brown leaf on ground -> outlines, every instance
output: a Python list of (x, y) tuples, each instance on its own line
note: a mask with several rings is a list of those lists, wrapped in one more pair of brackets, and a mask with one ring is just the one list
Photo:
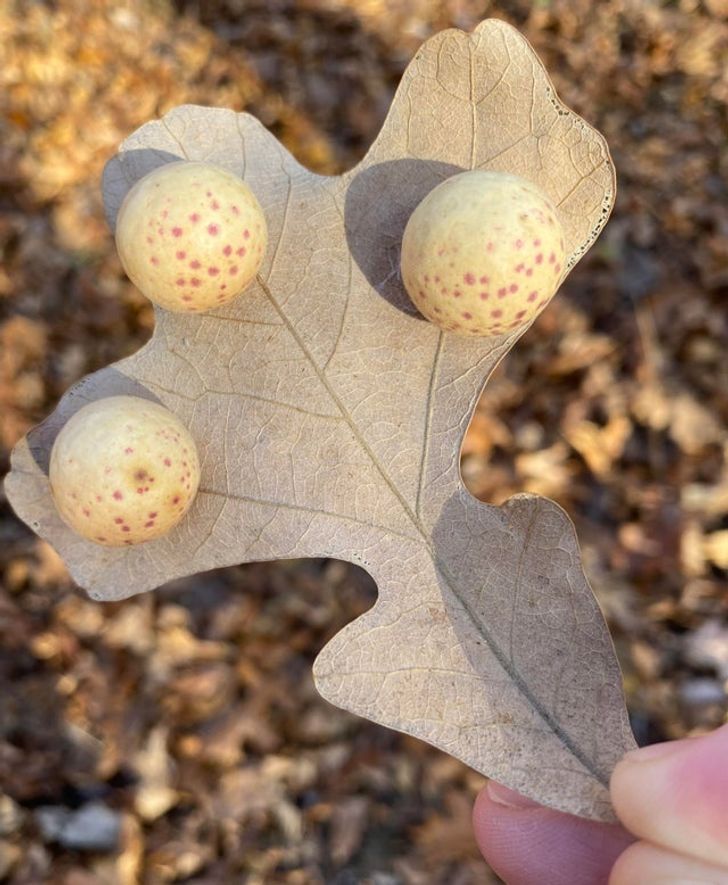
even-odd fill
[(462, 858), (479, 856), (479, 852), (471, 831), (469, 823), (472, 813), (471, 803), (458, 793), (453, 793), (444, 797), (444, 809), (441, 815), (432, 815), (427, 822), (416, 829), (414, 839), (428, 867), (438, 866), (452, 863)]
[(331, 819), (331, 856), (333, 861), (338, 864), (346, 864), (360, 847), (364, 831), (368, 823), (369, 803), (365, 797), (353, 797), (338, 804), (334, 810)]

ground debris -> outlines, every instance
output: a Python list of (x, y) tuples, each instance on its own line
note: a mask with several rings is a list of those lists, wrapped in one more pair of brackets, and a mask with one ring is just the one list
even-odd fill
[[(372, 604), (375, 590), (365, 572), (339, 562), (299, 561), (248, 565), (177, 581), (155, 594), (101, 607), (74, 592), (60, 558), (14, 518), (0, 490), (0, 876), (14, 885), (163, 882), (425, 885), (495, 882), (478, 856), (468, 814), (483, 778), (421, 743), (328, 707), (314, 692), (310, 664), (325, 641)], [(619, 194), (613, 217), (599, 241), (491, 379), (472, 420), (462, 451), (462, 474), (471, 493), (496, 504), (523, 490), (547, 495), (563, 505), (576, 522), (586, 569), (613, 630), (637, 736), (646, 742), (715, 728), (728, 716), (728, 396), (726, 293), (728, 282), (728, 193), (723, 111), (728, 100), (728, 5), (722, 0), (678, 4), (515, 0), (488, 4), (488, 14), (511, 20), (533, 42), (565, 102), (605, 133), (617, 167)], [(389, 2), (344, 0), (159, 0), (61, 0), (51, 5), (10, 0), (0, 7), (3, 53), (0, 80), (0, 463), (4, 474), (12, 444), (81, 376), (138, 349), (151, 335), (153, 310), (123, 275), (102, 211), (99, 184), (102, 167), (121, 140), (143, 122), (187, 101), (253, 112), (306, 165), (328, 175), (354, 166), (377, 134), (404, 68), (424, 38), (445, 27), (473, 28), (486, 6), (478, 0)]]

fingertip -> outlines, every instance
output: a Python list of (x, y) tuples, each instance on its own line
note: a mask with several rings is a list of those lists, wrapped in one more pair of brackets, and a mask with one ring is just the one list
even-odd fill
[(637, 842), (626, 849), (617, 859), (612, 869), (608, 885), (648, 885), (659, 882), (663, 885), (686, 885), (686, 883), (728, 883), (728, 876), (724, 867), (717, 867), (686, 856), (672, 852), (646, 842)]
[(473, 811), (473, 823), (477, 842), (485, 858), (495, 872), (510, 885), (584, 885), (603, 885), (607, 882), (610, 870), (617, 857), (634, 839), (620, 827), (583, 819), (536, 805), (496, 784), (492, 795), (486, 787), (477, 797)]
[(661, 846), (703, 859), (715, 864), (728, 864), (728, 845), (725, 839), (728, 814), (728, 726), (706, 735), (649, 747), (627, 754), (615, 767), (611, 781), (611, 795), (615, 810), (621, 821), (638, 836)]

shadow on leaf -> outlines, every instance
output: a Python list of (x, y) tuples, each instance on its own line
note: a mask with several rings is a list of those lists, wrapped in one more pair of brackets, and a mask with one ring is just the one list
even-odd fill
[(67, 421), (82, 408), (92, 402), (109, 397), (123, 395), (140, 397), (162, 405), (158, 397), (136, 379), (131, 378), (114, 368), (106, 368), (83, 379), (67, 391), (54, 412), (43, 422), (31, 430), (27, 436), (29, 449), (35, 462), (44, 474), (48, 476), (51, 451), (56, 438)]
[(111, 231), (115, 230), (117, 214), (126, 194), (137, 181), (155, 169), (168, 163), (182, 161), (184, 157), (157, 149), (146, 148), (142, 149), (124, 151), (113, 156), (105, 165), (102, 177), (102, 186), (106, 217)]
[(348, 188), (345, 206), (345, 234), (352, 257), (376, 293), (402, 312), (425, 321), (412, 303), (403, 286), (400, 275), (400, 252), (403, 233), (409, 218), (416, 207), (429, 192), (447, 178), (462, 171), (460, 167), (447, 163), (414, 159), (403, 159), (381, 163), (365, 169), (355, 175)]

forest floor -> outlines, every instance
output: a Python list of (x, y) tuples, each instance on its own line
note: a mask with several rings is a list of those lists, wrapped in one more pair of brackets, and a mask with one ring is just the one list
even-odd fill
[[(445, 26), (469, 30), (487, 16), (505, 18), (524, 32), (543, 60), (563, 100), (606, 135), (617, 167), (620, 196), (605, 232), (550, 306), (500, 366), (481, 399), (463, 447), (462, 473), (473, 494), (495, 504), (522, 490), (548, 495), (574, 518), (588, 574), (615, 638), (635, 733), (641, 743), (711, 730), (728, 716), (728, 360), (728, 150), (728, 1), (541, 0), (535, 3), (464, 0), (126, 0), (58, 0), (52, 3), (5, 0), (0, 10), (0, 470), (4, 475), (12, 446), (79, 377), (137, 350), (151, 336), (152, 310), (123, 275), (102, 211), (99, 180), (104, 162), (137, 126), (187, 101), (254, 113), (306, 166), (328, 174), (343, 171), (362, 157), (382, 123), (402, 72), (422, 41)], [(479, 856), (470, 828), (470, 807), (484, 779), (438, 750), (329, 707), (314, 691), (310, 664), (327, 639), (372, 604), (376, 592), (365, 572), (335, 561), (296, 561), (231, 568), (184, 580), (119, 604), (94, 604), (75, 589), (57, 555), (15, 518), (0, 490), (0, 880), (19, 885), (131, 885), (136, 882), (466, 885), (496, 880)]]

